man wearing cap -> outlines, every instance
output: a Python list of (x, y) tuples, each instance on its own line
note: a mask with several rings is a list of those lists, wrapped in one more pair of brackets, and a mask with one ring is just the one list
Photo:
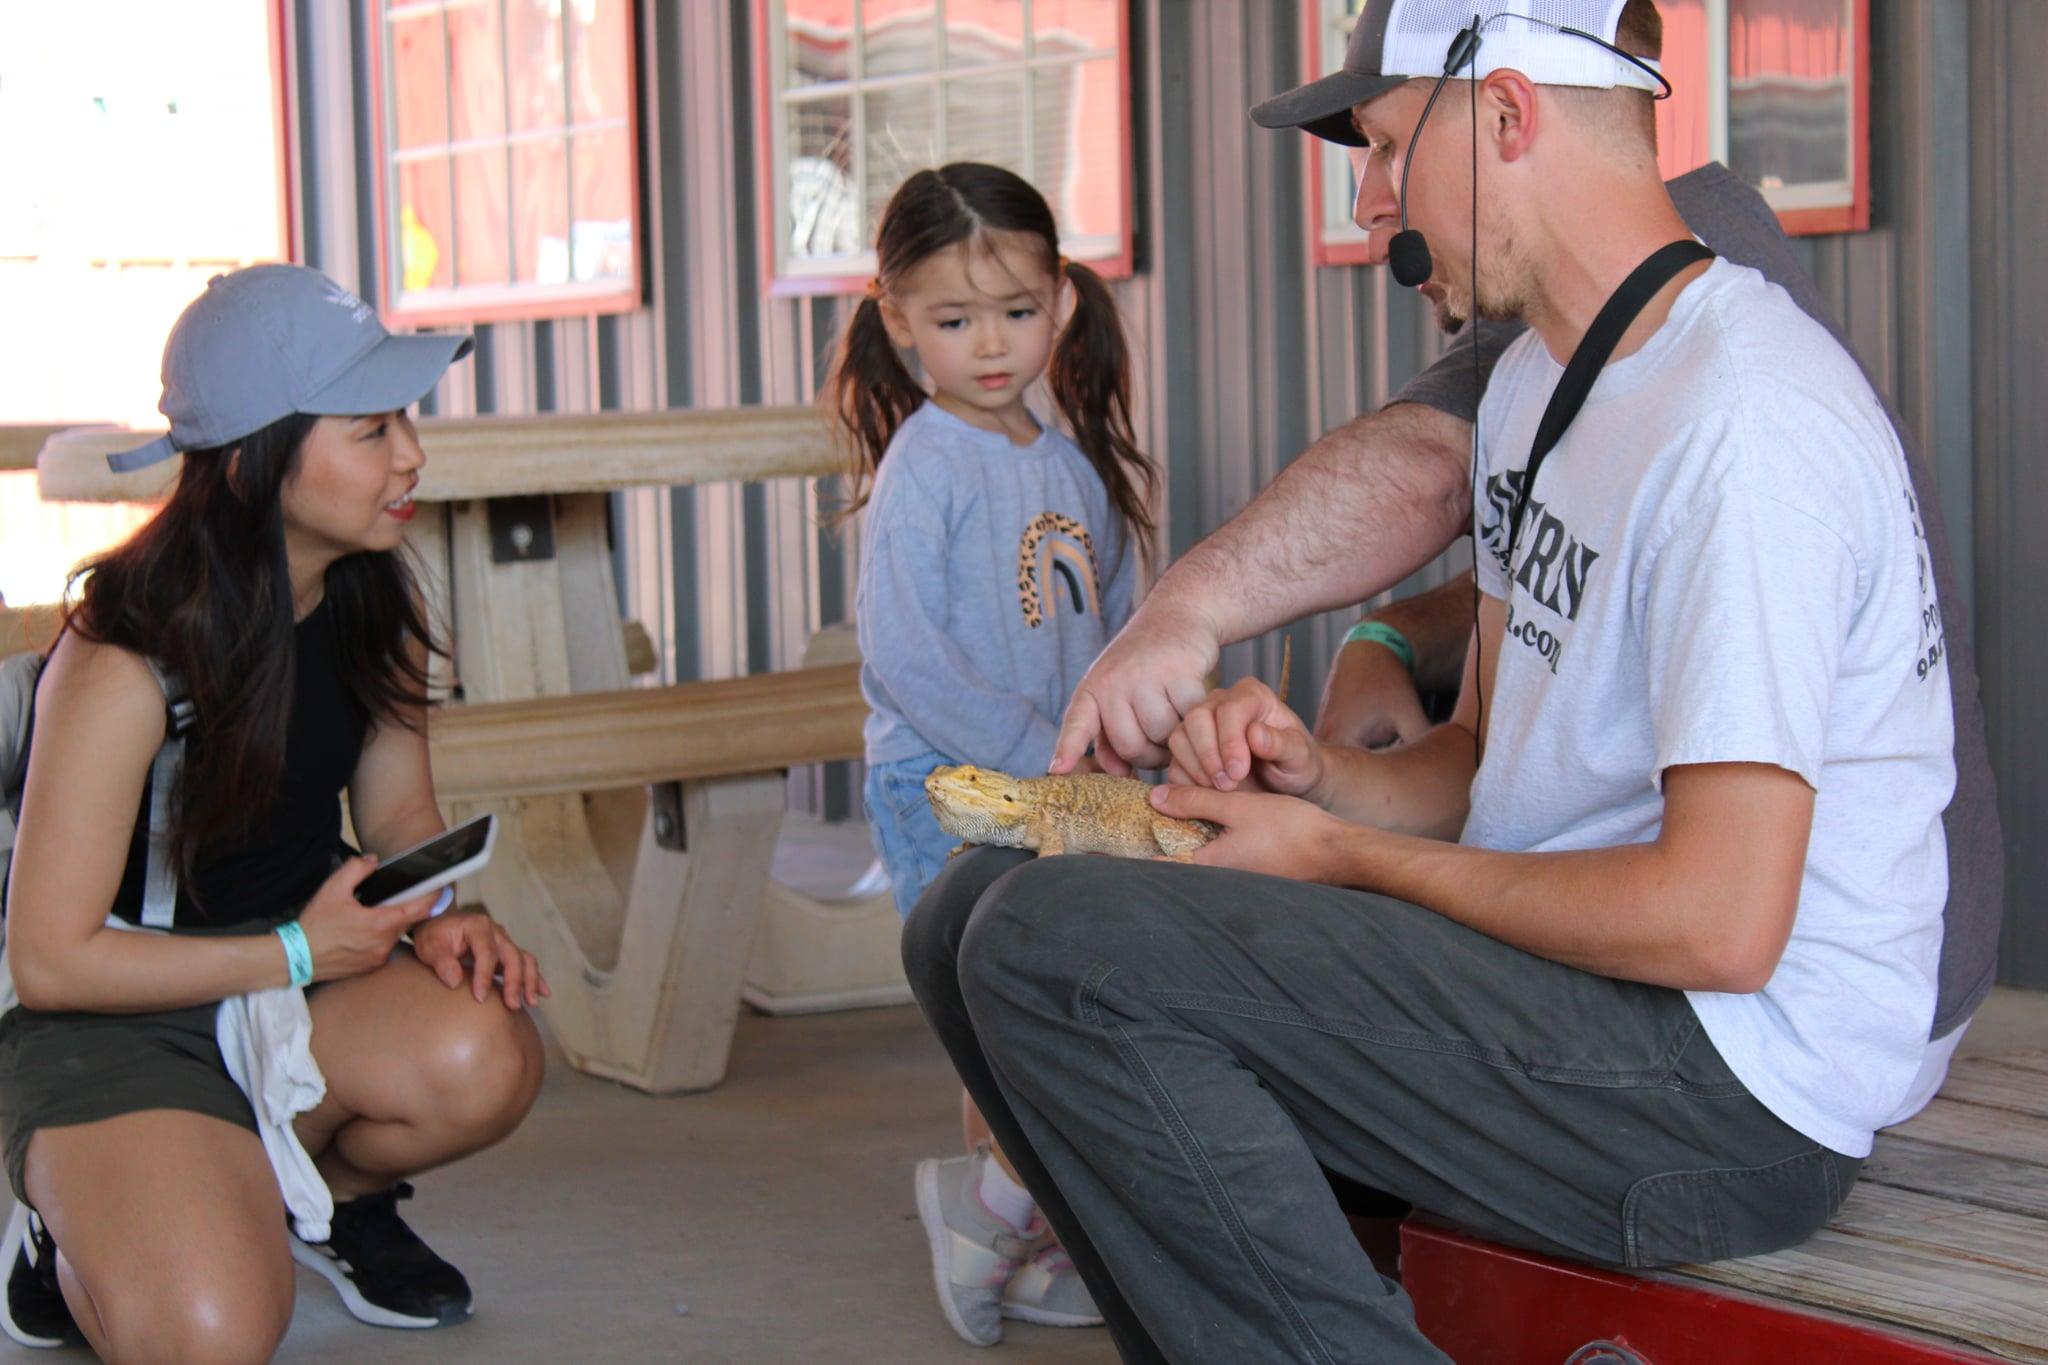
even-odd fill
[[(1656, 174), (1648, 93), (1641, 0), (1503, 0), (1460, 7), (1372, 0), (1342, 72), (1259, 111), (1361, 145), (1359, 218), (1376, 240), (1402, 216), (1428, 239), (1422, 287), (1443, 315), (1528, 323), (1491, 374), (1462, 496), (1438, 483), (1418, 498), (1481, 511), (1476, 643), (1453, 723), (1386, 755), (1323, 746), (1257, 682), (1199, 700), (1154, 668), (1152, 682), (1179, 724), (1143, 742), (1105, 735), (1122, 758), (1173, 764), (1160, 809), (1226, 827), (1190, 867), (980, 851), (955, 861), (911, 917), (904, 951), (913, 986), (966, 1083), (1084, 1274), (1127, 1359), (1433, 1360), (1404, 1298), (1361, 1253), (1321, 1176), (1324, 1168), (1505, 1241), (1605, 1263), (1650, 1265), (1755, 1253), (1803, 1240), (1839, 1207), (1877, 1128), (1910, 1102), (1934, 1022), (1947, 870), (1940, 818), (1955, 783), (1948, 664), (1924, 537), (1901, 449), (1873, 392), (1838, 342), (1753, 269), (1704, 258)], [(1278, 580), (1344, 545), (1319, 527), (1320, 545), (1241, 589), (1249, 616), (1292, 592), (1304, 608), (1344, 601)], [(1397, 409), (1449, 461), (1440, 413)], [(1294, 526), (1325, 514), (1295, 493)]]

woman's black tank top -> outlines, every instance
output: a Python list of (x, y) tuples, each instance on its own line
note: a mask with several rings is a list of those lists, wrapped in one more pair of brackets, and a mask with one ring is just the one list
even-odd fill
[[(332, 871), (337, 856), (347, 852), (342, 842), (340, 794), (357, 766), (368, 719), (343, 683), (337, 633), (325, 601), (295, 627), (295, 674), (284, 765), (267, 820), (259, 817), (245, 841), (200, 848), (191, 885), (180, 884), (172, 927), (224, 927), (282, 915), (304, 904)], [(121, 887), (114, 902), (114, 914), (134, 924), (141, 921), (151, 794), (146, 783)], [(187, 741), (194, 746), (206, 743), (203, 724)]]

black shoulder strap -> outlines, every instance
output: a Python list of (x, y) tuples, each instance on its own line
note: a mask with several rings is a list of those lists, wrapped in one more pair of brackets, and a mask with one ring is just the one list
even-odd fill
[(1575, 418), (1620, 339), (1654, 295), (1679, 273), (1699, 261), (1712, 260), (1715, 253), (1697, 241), (1681, 240), (1662, 246), (1638, 265), (1608, 299), (1575, 350), (1540, 419), (1530, 455), (1510, 513), (1508, 555), (1510, 572), (1521, 525), (1541, 464)]

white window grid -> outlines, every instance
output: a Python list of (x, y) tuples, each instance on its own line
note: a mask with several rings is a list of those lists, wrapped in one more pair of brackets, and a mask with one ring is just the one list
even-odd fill
[[(838, 280), (873, 274), (877, 263), (871, 244), (854, 253), (795, 256), (790, 246), (793, 233), (789, 135), (792, 108), (844, 98), (850, 108), (851, 197), (862, 242), (872, 235), (866, 212), (871, 196), (868, 160), (868, 95), (881, 91), (926, 88), (930, 91), (931, 146), (943, 150), (949, 147), (945, 87), (949, 80), (1025, 76), (1026, 97), (1021, 101), (1020, 130), (1024, 164), (1011, 168), (1037, 184), (1036, 100), (1031, 97), (1031, 78), (1040, 73), (1069, 69), (1100, 59), (1116, 59), (1124, 100), (1129, 100), (1126, 54), (1113, 47), (1067, 49), (1050, 56), (1035, 53), (1034, 0), (1020, 0), (1024, 53), (1017, 59), (977, 62), (969, 71), (948, 68), (947, 0), (933, 0), (936, 35), (931, 70), (867, 76), (864, 0), (853, 0), (846, 79), (788, 87), (788, 18), (785, 0), (765, 0), (770, 93), (775, 274), (779, 279)], [(1117, 234), (1067, 235), (1061, 240), (1064, 253), (1077, 260), (1113, 259), (1124, 250), (1132, 225), (1124, 220)], [(1118, 175), (1129, 177), (1128, 154), (1118, 168)]]

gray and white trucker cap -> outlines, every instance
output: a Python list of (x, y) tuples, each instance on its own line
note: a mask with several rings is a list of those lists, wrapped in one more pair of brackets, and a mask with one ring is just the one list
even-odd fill
[(1452, 40), (1478, 16), (1482, 39), (1471, 68), (1459, 74), (1479, 79), (1502, 67), (1517, 70), (1538, 84), (1607, 88), (1624, 86), (1656, 92), (1660, 86), (1642, 69), (1568, 30), (1577, 29), (1612, 44), (1627, 0), (1369, 0), (1357, 18), (1341, 69), (1264, 101), (1251, 110), (1251, 119), (1264, 128), (1298, 127), (1326, 140), (1350, 146), (1366, 145), (1350, 119), (1350, 110), (1416, 77), (1441, 77)]
[(401, 410), (430, 392), (449, 365), (471, 351), (471, 336), (447, 333), (390, 335), (367, 303), (317, 270), (290, 264), (262, 264), (215, 276), (175, 322), (164, 348), (160, 410), (171, 424), (167, 435), (142, 446), (106, 457), (115, 472), (132, 472), (184, 451), (225, 446), (294, 413), (347, 416)]

